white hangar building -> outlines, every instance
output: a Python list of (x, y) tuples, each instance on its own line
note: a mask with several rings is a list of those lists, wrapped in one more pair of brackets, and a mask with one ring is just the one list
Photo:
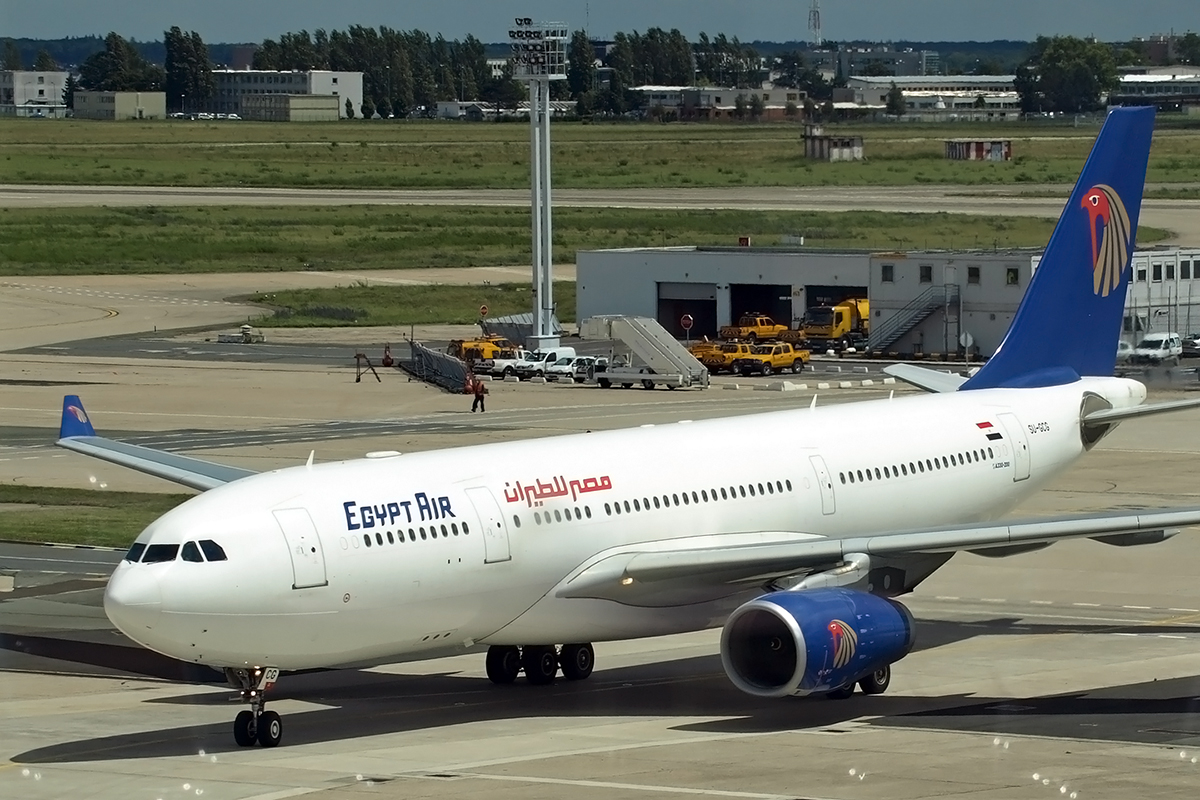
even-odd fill
[[(867, 297), (871, 305), (871, 349), (904, 355), (958, 353), (961, 341), (969, 341), (974, 352), (991, 356), (1007, 330), (1040, 257), (1041, 249), (885, 252), (861, 250), (826, 250), (798, 247), (676, 247), (580, 251), (577, 255), (577, 319), (606, 314), (651, 316), (679, 338), (686, 336), (680, 321), (686, 313), (695, 320), (690, 337), (713, 336), (744, 313), (761, 312), (795, 328), (810, 307), (834, 304), (849, 297)], [(1187, 333), (1200, 329), (1200, 248), (1160, 247), (1136, 251), (1127, 307), (1126, 331), (1171, 330)]]

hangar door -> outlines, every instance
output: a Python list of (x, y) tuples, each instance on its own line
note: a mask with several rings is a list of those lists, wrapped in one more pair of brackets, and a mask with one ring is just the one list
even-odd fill
[(730, 284), (731, 323), (735, 323), (744, 314), (762, 313), (769, 316), (777, 323), (790, 326), (792, 321), (792, 287), (788, 285), (762, 284)]
[[(716, 285), (709, 283), (684, 283), (658, 282), (657, 319), (664, 328), (677, 338), (684, 339), (690, 334), (690, 338), (696, 339), (705, 336), (715, 338), (717, 331), (716, 296)], [(681, 324), (681, 319), (686, 313), (693, 318), (693, 326), (689, 332), (685, 332)]]
[(868, 286), (810, 285), (805, 286), (806, 310), (818, 306), (833, 306), (849, 298), (863, 298), (868, 297)]

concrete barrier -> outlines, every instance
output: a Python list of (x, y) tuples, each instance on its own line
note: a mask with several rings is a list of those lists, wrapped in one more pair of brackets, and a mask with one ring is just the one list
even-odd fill
[(837, 384), (839, 388), (852, 388), (854, 384), (850, 381), (841, 381)]
[(519, 383), (520, 381), (518, 377), (514, 375), (508, 375), (503, 378), (503, 382), (510, 383)]
[(855, 366), (851, 369), (857, 373), (869, 373), (869, 368), (866, 366)]
[(887, 385), (896, 385), (896, 379), (892, 377), (887, 377), (882, 380), (882, 384)]
[(531, 384), (541, 384), (543, 385), (547, 383), (547, 380), (543, 377), (531, 377), (527, 382)]
[(871, 379), (865, 379), (860, 382), (862, 387), (866, 387), (873, 386), (875, 382)]
[(830, 388), (830, 384), (826, 382), (821, 382), (817, 384), (817, 390), (826, 390)]

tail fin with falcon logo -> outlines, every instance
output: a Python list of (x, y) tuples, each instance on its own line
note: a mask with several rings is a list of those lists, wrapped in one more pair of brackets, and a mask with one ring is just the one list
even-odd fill
[(1153, 129), (1155, 111), (1152, 107), (1113, 108), (1104, 124), (1007, 333), (995, 355), (959, 389), (1048, 386), (1073, 382), (1082, 376), (1112, 376), (1115, 363)]

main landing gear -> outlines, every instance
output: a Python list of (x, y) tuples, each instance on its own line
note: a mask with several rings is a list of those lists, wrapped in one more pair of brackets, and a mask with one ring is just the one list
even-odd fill
[[(857, 684), (864, 694), (871, 695), (884, 693), (890, 685), (891, 671), (890, 665), (881, 668), (860, 679)], [(841, 700), (850, 698), (854, 692), (856, 683), (850, 683), (826, 694), (829, 699)]]
[(234, 721), (234, 739), (239, 746), (248, 747), (257, 743), (264, 747), (275, 747), (280, 743), (282, 736), (282, 720), (276, 712), (265, 710), (266, 693), (278, 679), (279, 670), (275, 668), (264, 668), (242, 669), (226, 668), (225, 673), (231, 685), (239, 689), (242, 701), (250, 705), (250, 709), (239, 712)]
[(552, 645), (501, 646), (497, 645), (489, 647), (486, 660), (487, 675), (492, 682), (498, 684), (509, 684), (514, 682), (523, 670), (527, 680), (533, 685), (545, 685), (554, 682), (560, 668), (564, 677), (570, 680), (582, 680), (589, 677), (594, 667), (594, 651), (591, 643), (565, 644), (559, 650)]

